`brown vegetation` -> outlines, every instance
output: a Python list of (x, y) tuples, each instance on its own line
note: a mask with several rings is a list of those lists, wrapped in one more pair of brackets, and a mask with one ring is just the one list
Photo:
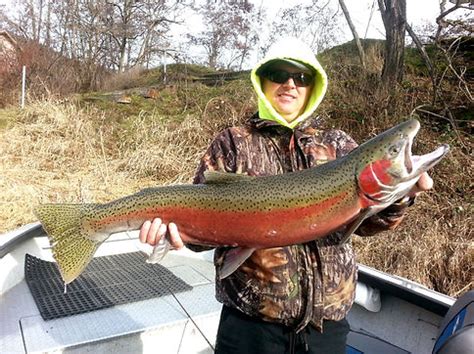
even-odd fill
[(0, 108), (19, 102), (21, 91), (22, 67), (26, 65), (27, 75), (27, 100), (31, 101), (61, 97), (77, 92), (97, 89), (107, 75), (107, 71), (93, 64), (70, 59), (36, 42), (23, 39), (19, 39), (17, 43), (18, 47), (13, 60), (11, 56), (0, 55), (0, 80)]
[[(156, 96), (149, 100), (133, 95), (131, 105), (118, 105), (101, 97), (90, 101), (64, 102), (45, 100), (28, 105), (23, 111), (11, 110), (0, 111), (0, 122), (7, 121), (4, 128), (0, 123), (0, 233), (35, 220), (32, 210), (35, 205), (44, 202), (103, 202), (155, 185), (190, 182), (199, 159), (213, 135), (223, 127), (240, 123), (257, 107), (248, 80), (234, 80), (219, 88), (184, 82), (160, 87)], [(410, 210), (404, 223), (396, 230), (369, 238), (353, 237), (359, 261), (375, 268), (412, 279), (440, 292), (455, 296), (473, 287), (472, 183), (474, 175), (471, 153), (473, 141), (471, 136), (460, 129), (455, 134), (449, 122), (430, 115), (420, 116), (422, 127), (414, 147), (415, 152), (424, 153), (445, 142), (452, 146), (452, 152), (431, 173), (435, 181), (434, 190), (421, 196)], [(376, 89), (380, 64), (378, 51), (368, 53), (369, 71), (363, 74), (358, 67), (332, 59), (327, 65), (331, 82), (327, 97), (319, 111), (326, 125), (342, 128), (362, 142), (409, 116), (419, 106), (429, 101), (429, 80), (414, 76), (407, 77), (404, 84), (390, 95)], [(451, 100), (457, 106), (458, 95)]]

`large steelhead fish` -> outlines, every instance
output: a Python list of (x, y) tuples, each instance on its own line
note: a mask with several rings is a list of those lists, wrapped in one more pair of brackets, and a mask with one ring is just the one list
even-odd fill
[[(103, 204), (46, 204), (38, 206), (35, 211), (49, 237), (52, 246), (53, 256), (57, 262), (63, 279), (66, 284), (78, 277), (90, 261), (98, 247), (113, 233), (139, 229), (145, 220), (160, 217), (164, 223), (173, 222), (177, 224), (184, 243), (233, 246), (238, 247), (224, 263), (224, 276), (231, 274), (255, 249), (282, 246), (301, 243), (323, 237), (344, 227), (348, 238), (364, 219), (380, 211), (406, 195), (419, 179), (420, 175), (438, 163), (449, 150), (449, 145), (443, 145), (427, 155), (412, 156), (411, 151), (412, 142), (420, 127), (418, 120), (410, 120), (395, 126), (363, 144), (346, 156), (317, 167), (301, 171), (265, 177), (251, 177), (242, 175), (212, 172), (206, 174), (206, 183), (199, 185), (173, 185), (145, 189), (135, 194)], [(151, 261), (156, 260), (160, 255), (153, 253)]]

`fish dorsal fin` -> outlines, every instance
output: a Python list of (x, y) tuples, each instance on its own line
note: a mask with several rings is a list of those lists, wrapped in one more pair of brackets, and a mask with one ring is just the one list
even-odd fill
[(230, 183), (239, 182), (252, 179), (256, 177), (254, 177), (242, 174), (222, 172), (216, 171), (205, 171), (204, 173), (205, 183), (208, 184), (213, 184)]

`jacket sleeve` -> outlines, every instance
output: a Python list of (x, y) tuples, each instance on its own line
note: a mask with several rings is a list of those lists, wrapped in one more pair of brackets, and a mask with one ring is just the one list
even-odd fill
[[(205, 153), (201, 159), (195, 174), (193, 181), (194, 184), (200, 184), (205, 183), (205, 178), (204, 173), (207, 171), (212, 171), (235, 172), (235, 162), (236, 150), (235, 152), (233, 141), (231, 129), (226, 129), (216, 136), (209, 146)], [(196, 252), (204, 251), (213, 249), (215, 247), (187, 244), (186, 247)]]
[[(403, 219), (406, 209), (414, 203), (414, 198), (406, 200), (401, 200), (391, 205), (382, 211), (366, 219), (355, 232), (358, 236), (371, 236), (380, 232), (396, 228), (400, 224)], [(336, 145), (336, 152), (338, 158), (346, 155), (359, 145), (347, 134), (341, 131), (336, 131), (336, 133), (332, 136), (331, 143)]]

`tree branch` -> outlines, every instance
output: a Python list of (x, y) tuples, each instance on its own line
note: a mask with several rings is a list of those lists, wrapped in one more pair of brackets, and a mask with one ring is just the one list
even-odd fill
[(345, 4), (344, 0), (339, 0), (339, 3), (344, 14), (346, 18), (348, 24), (352, 33), (358, 50), (359, 56), (360, 61), (363, 68), (366, 69), (366, 63), (364, 50), (362, 46), (361, 42), (355, 27), (352, 21), (348, 10)]

